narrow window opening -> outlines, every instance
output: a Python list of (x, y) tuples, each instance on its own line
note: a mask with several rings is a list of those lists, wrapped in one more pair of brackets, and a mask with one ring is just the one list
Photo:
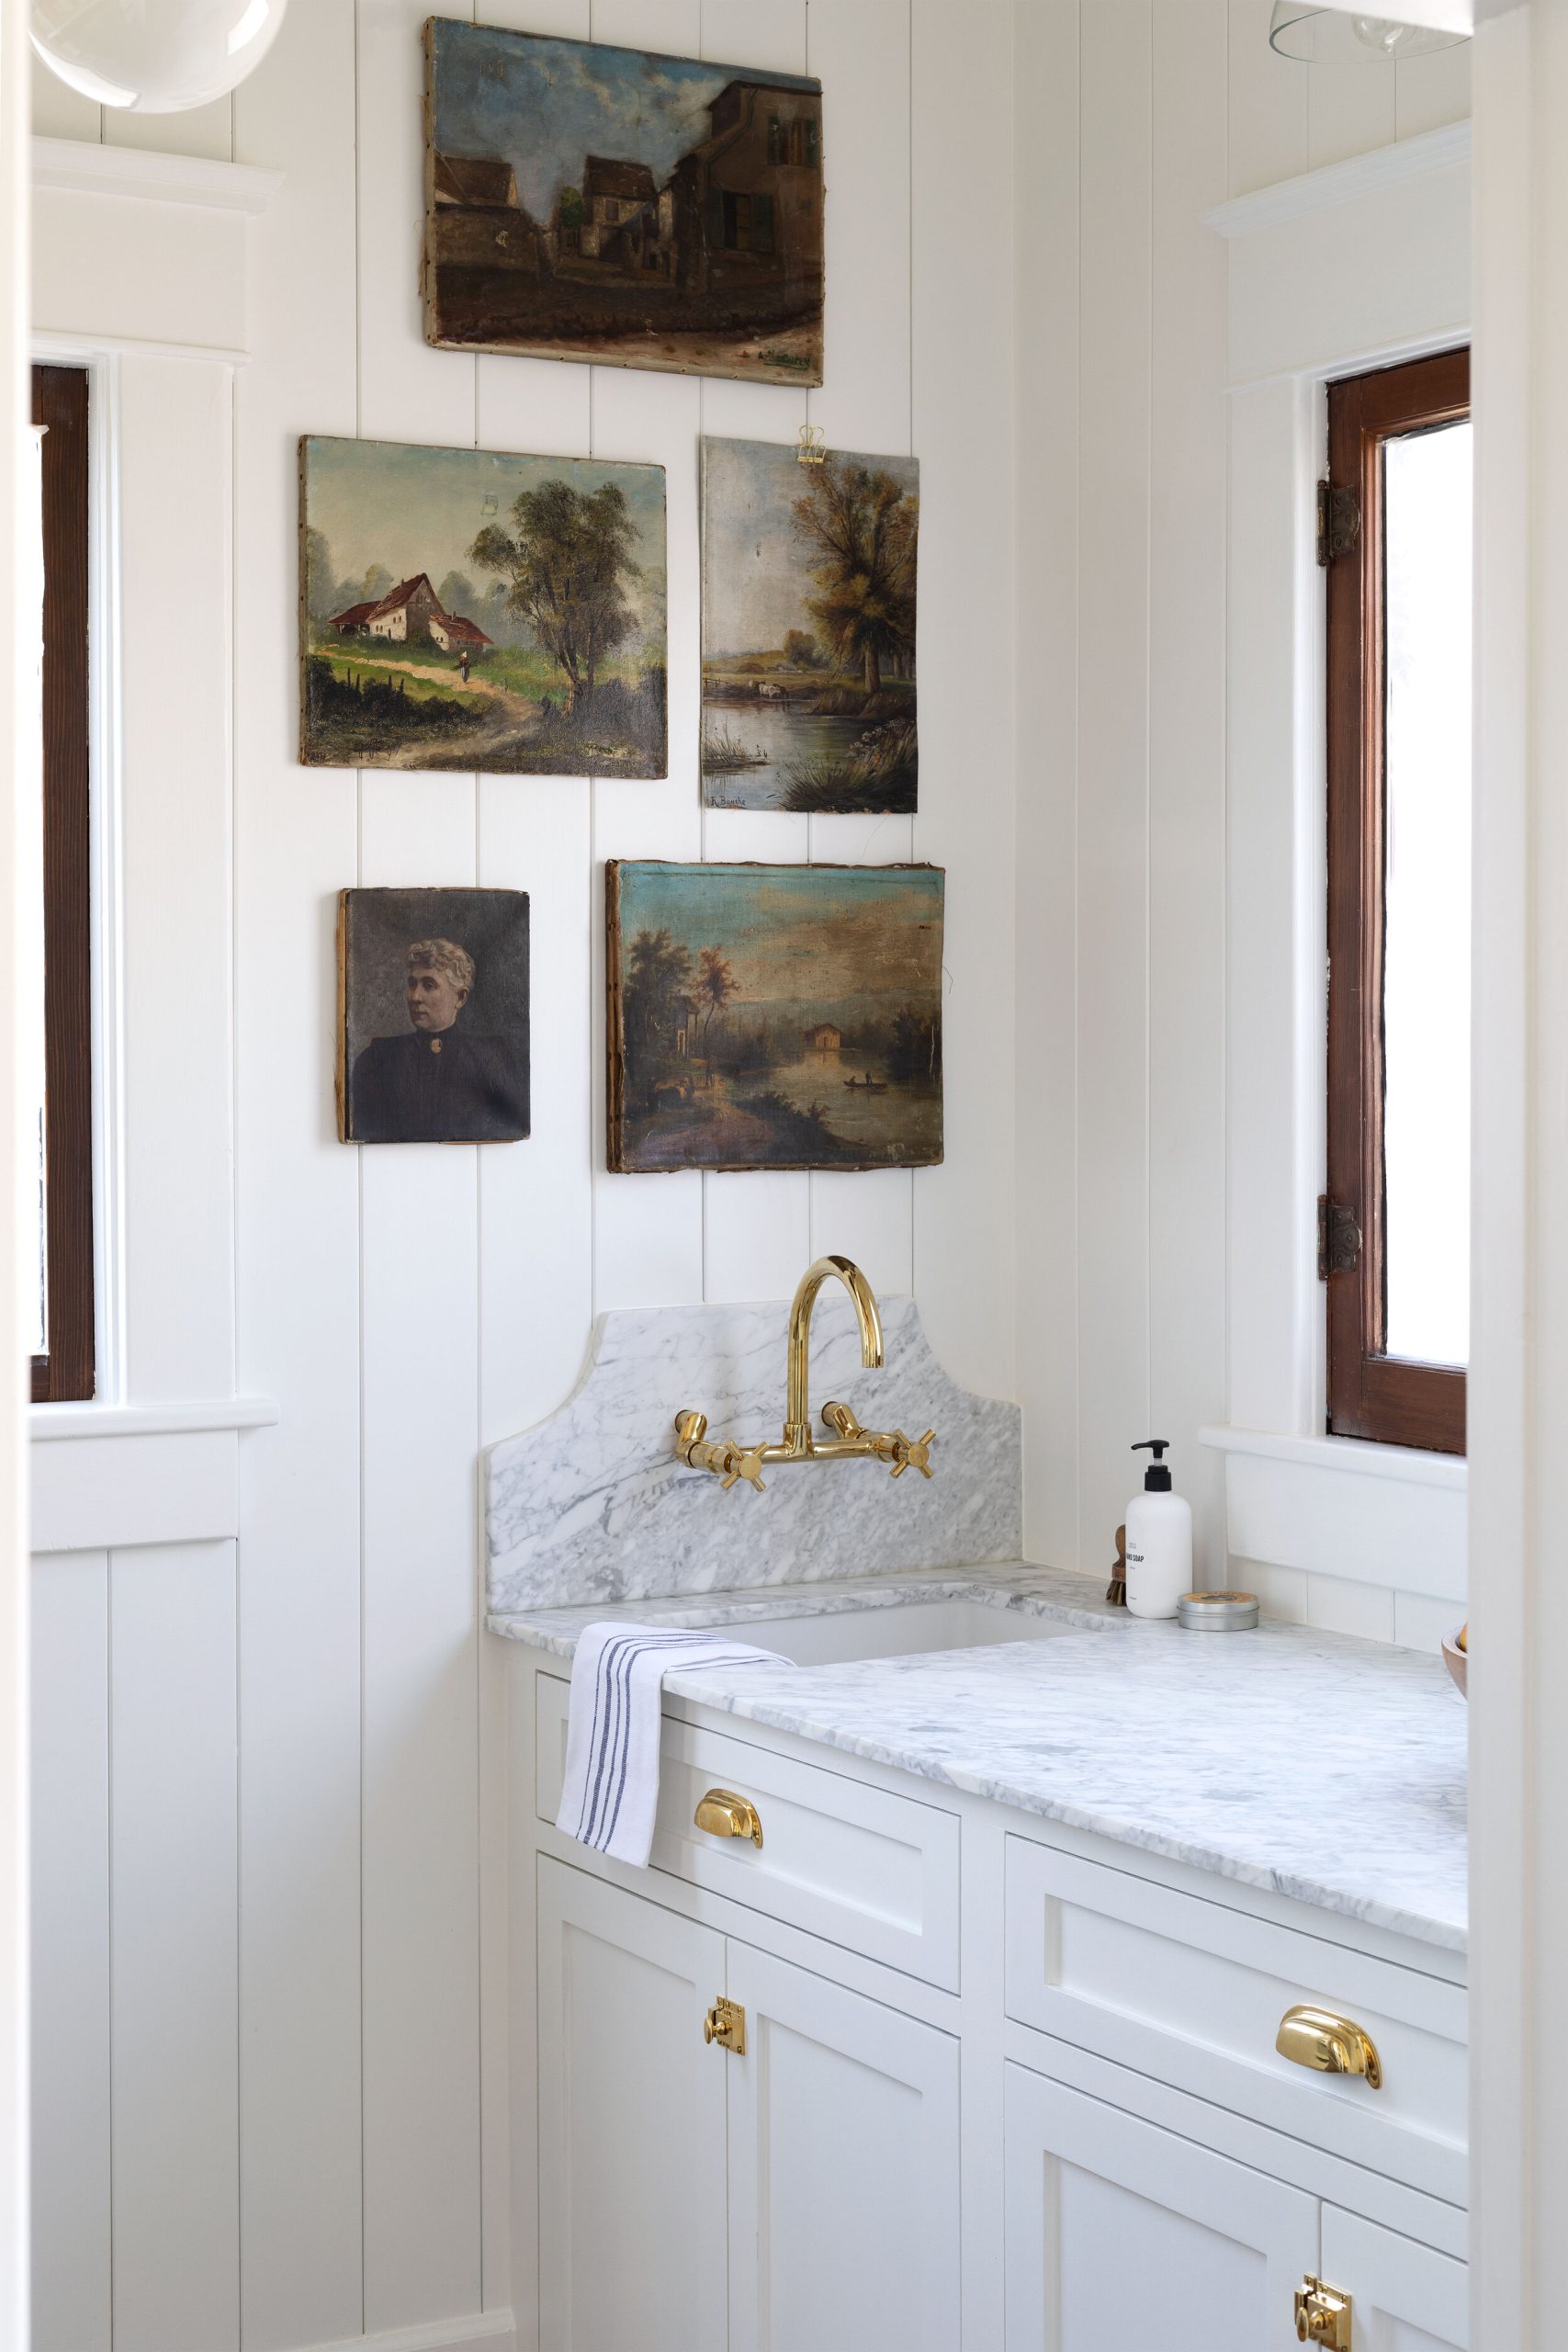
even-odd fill
[(33, 1401), (82, 1400), (95, 1394), (94, 1245), (89, 755), (89, 488), (88, 379), (85, 369), (39, 366), (33, 369), (33, 423), (44, 428), (41, 453), (44, 575), (42, 709), (44, 1018), (44, 1090), (40, 1114), (39, 1228), (39, 1312), (32, 1365)]
[(1472, 467), (1468, 354), (1461, 350), (1347, 379), (1330, 387), (1327, 627), (1329, 1036), (1327, 1152), (1327, 1427), (1334, 1433), (1453, 1453), (1464, 1452), (1469, 1320), (1471, 692)]

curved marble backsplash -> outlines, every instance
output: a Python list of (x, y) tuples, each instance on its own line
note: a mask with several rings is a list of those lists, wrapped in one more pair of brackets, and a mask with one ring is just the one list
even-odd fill
[(707, 1413), (710, 1436), (778, 1439), (784, 1418), (788, 1303), (615, 1310), (596, 1321), (587, 1369), (574, 1393), (554, 1416), (489, 1450), (484, 1462), (490, 1610), (494, 1612), (1017, 1560), (1022, 1548), (1020, 1408), (963, 1391), (934, 1359), (911, 1297), (882, 1301), (885, 1367), (864, 1371), (849, 1299), (824, 1292), (814, 1322), (810, 1390), (816, 1423), (829, 1398), (848, 1403), (868, 1428), (936, 1429), (931, 1481), (864, 1460), (769, 1466), (762, 1494), (685, 1467), (671, 1451), (675, 1413), (688, 1406)]

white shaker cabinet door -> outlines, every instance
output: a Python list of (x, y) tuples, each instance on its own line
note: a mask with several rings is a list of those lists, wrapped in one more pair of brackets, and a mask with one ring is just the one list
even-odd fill
[(728, 2061), (730, 2192), (730, 2352), (955, 2352), (959, 2343), (959, 2043), (949, 2034), (732, 1939), (728, 1952), (728, 1995), (746, 2008), (747, 2053)]
[(1295, 2346), (1294, 2292), (1318, 2266), (1318, 2207), (1314, 2198), (1104, 2103), (1010, 2064), (1007, 2072), (1005, 2184), (1007, 2352), (1285, 2352)]
[(1363, 2219), (1325, 2204), (1322, 2218), (1322, 2275), (1328, 2284), (1350, 2295), (1354, 2335), (1359, 2352), (1465, 2352), (1469, 2345), (1467, 2268), (1462, 2262)]
[(726, 2352), (725, 2170), (727, 2070), (735, 2062), (704, 2041), (704, 2018), (724, 1985), (725, 1947), (722, 1936), (545, 1857), (538, 1860), (538, 1977), (541, 2345), (556, 2352)]

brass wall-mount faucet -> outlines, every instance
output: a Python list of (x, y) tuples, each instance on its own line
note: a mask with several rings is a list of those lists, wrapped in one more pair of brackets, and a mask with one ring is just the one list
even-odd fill
[(864, 1457), (887, 1463), (895, 1478), (911, 1467), (931, 1478), (930, 1450), (936, 1434), (931, 1428), (918, 1440), (908, 1440), (901, 1430), (886, 1432), (864, 1430), (849, 1407), (831, 1401), (823, 1408), (822, 1421), (838, 1434), (819, 1442), (812, 1435), (808, 1400), (808, 1358), (812, 1315), (818, 1295), (827, 1279), (838, 1277), (849, 1291), (859, 1321), (863, 1366), (879, 1370), (884, 1361), (881, 1325), (875, 1299), (861, 1270), (844, 1257), (829, 1254), (814, 1262), (796, 1287), (789, 1319), (785, 1418), (782, 1442), (746, 1446), (736, 1441), (707, 1442), (705, 1415), (695, 1409), (682, 1409), (676, 1417), (675, 1453), (690, 1466), (716, 1474), (727, 1489), (743, 1479), (762, 1492), (761, 1468), (765, 1464)]

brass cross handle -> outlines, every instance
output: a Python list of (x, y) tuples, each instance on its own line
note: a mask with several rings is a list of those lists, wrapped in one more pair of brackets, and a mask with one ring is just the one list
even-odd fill
[(728, 1451), (727, 1474), (721, 1478), (721, 1487), (727, 1491), (739, 1480), (747, 1480), (759, 1492), (765, 1491), (764, 1482), (760, 1475), (762, 1456), (761, 1448), (742, 1449), (731, 1445)]
[(934, 1475), (930, 1465), (930, 1449), (935, 1435), (934, 1429), (928, 1428), (921, 1438), (912, 1441), (907, 1439), (900, 1429), (892, 1433), (893, 1478), (900, 1476), (906, 1468), (914, 1467), (929, 1479)]

